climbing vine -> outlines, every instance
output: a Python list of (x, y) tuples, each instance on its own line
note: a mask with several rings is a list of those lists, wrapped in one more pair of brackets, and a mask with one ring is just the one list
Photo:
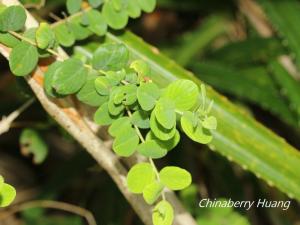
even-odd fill
[[(40, 58), (54, 56), (58, 60), (49, 66), (44, 76), (44, 86), (45, 92), (49, 98), (61, 98), (71, 95), (76, 95), (77, 99), (83, 103), (98, 108), (94, 115), (94, 122), (102, 126), (108, 126), (108, 132), (114, 138), (112, 150), (121, 157), (129, 157), (136, 153), (144, 157), (146, 161), (134, 165), (130, 170), (127, 176), (127, 183), (129, 191), (136, 194), (142, 194), (147, 203), (154, 206), (152, 218), (155, 225), (167, 225), (172, 224), (174, 216), (173, 208), (165, 195), (166, 188), (175, 191), (184, 189), (190, 185), (192, 181), (190, 173), (184, 169), (174, 166), (167, 166), (159, 170), (156, 166), (154, 160), (163, 157), (177, 145), (180, 140), (180, 134), (177, 128), (181, 127), (184, 133), (194, 141), (207, 145), (212, 139), (211, 131), (217, 129), (217, 121), (210, 113), (213, 102), (207, 102), (205, 86), (201, 84), (200, 93), (198, 86), (192, 81), (183, 79), (175, 81), (161, 90), (151, 79), (152, 73), (150, 66), (142, 59), (133, 58), (125, 45), (113, 42), (100, 45), (90, 58), (73, 57), (69, 58), (60, 52), (59, 46), (69, 47), (73, 46), (76, 40), (82, 40), (93, 34), (100, 36), (105, 35), (108, 28), (121, 29), (125, 27), (129, 17), (133, 18), (140, 17), (141, 11), (152, 12), (155, 6), (155, 0), (106, 0), (90, 0), (86, 2), (79, 0), (68, 0), (66, 5), (68, 13), (72, 15), (52, 25), (41, 22), (38, 27), (24, 30), (26, 19), (26, 12), (22, 6), (0, 6), (0, 42), (7, 46), (12, 48), (9, 58), (9, 65), (13, 74), (17, 76), (25, 76), (31, 73), (36, 67)], [(0, 192), (12, 192), (11, 186), (7, 185), (1, 177), (0, 182)], [(9, 200), (5, 200), (0, 206), (8, 206), (14, 194), (10, 194)], [(202, 98), (201, 105), (197, 104), (199, 98)]]

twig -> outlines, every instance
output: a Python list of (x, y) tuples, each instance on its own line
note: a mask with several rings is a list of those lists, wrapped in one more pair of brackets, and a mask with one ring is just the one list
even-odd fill
[(14, 120), (24, 111), (35, 101), (35, 98), (31, 98), (20, 107), (16, 110), (8, 115), (7, 118), (5, 115), (0, 122), (0, 135), (9, 131)]
[(50, 208), (64, 211), (79, 215), (80, 216), (86, 219), (87, 223), (90, 225), (97, 225), (96, 221), (92, 213), (89, 211), (81, 207), (67, 203), (55, 201), (47, 200), (35, 200), (37, 201), (33, 201), (27, 202), (17, 205), (12, 206), (2, 213), (0, 213), (0, 221), (5, 219), (11, 216), (16, 213), (32, 208)]

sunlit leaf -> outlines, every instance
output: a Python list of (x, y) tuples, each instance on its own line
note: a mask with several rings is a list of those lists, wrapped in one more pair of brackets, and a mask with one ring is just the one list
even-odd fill
[(152, 216), (153, 224), (156, 225), (171, 225), (173, 224), (174, 216), (174, 212), (173, 208), (170, 203), (164, 200), (162, 200), (156, 205), (153, 211)]
[(162, 96), (167, 97), (173, 100), (177, 109), (180, 110), (190, 110), (196, 103), (198, 99), (199, 91), (197, 85), (193, 82), (189, 80), (180, 79), (172, 83), (167, 87)]
[(175, 191), (184, 189), (190, 185), (192, 181), (191, 174), (186, 170), (182, 169), (178, 167), (172, 166), (166, 166), (168, 167), (164, 167), (159, 173), (160, 179), (163, 184), (170, 189)]
[(143, 197), (148, 204), (152, 205), (159, 197), (164, 187), (160, 182), (155, 181), (145, 187), (143, 191)]
[(155, 173), (150, 163), (139, 163), (132, 167), (128, 173), (127, 177), (127, 181), (128, 189), (133, 193), (139, 194), (143, 193), (144, 190), (146, 186), (152, 183), (155, 179)]
[(3, 183), (1, 188), (0, 191), (0, 207), (6, 207), (12, 203), (16, 196), (16, 190), (11, 185), (4, 183)]
[(207, 144), (212, 140), (212, 136), (211, 132), (207, 129), (206, 129), (201, 125), (200, 121), (198, 122), (197, 123), (197, 118), (195, 118), (195, 116), (192, 112), (186, 111), (188, 112), (184, 112), (183, 116), (181, 118), (181, 125), (183, 130), (191, 139), (195, 141), (203, 144)]

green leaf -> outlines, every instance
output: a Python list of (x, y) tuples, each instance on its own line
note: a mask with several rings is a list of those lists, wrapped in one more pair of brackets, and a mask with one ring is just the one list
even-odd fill
[(10, 6), (6, 8), (0, 13), (0, 31), (5, 31), (3, 32), (12, 31), (16, 31), (20, 30), (24, 27), (27, 17), (24, 8), (20, 6)]
[(54, 46), (56, 39), (55, 34), (52, 30), (50, 26), (46, 23), (42, 22), (36, 31), (36, 42), (38, 47), (42, 49), (51, 48)]
[(77, 59), (72, 58), (64, 61), (58, 69), (58, 70), (54, 75), (52, 82), (52, 86), (58, 94), (66, 95), (75, 93), (80, 90), (81, 87), (85, 84), (87, 77), (88, 72), (81, 61)]
[(174, 137), (174, 136), (176, 133), (176, 128), (175, 126), (171, 129), (164, 128), (163, 126), (159, 124), (155, 116), (155, 112), (154, 111), (151, 113), (150, 120), (150, 126), (151, 130), (156, 137), (161, 140), (165, 140), (163, 141), (169, 140)]
[(108, 78), (104, 76), (99, 76), (101, 77), (96, 78), (94, 82), (94, 85), (97, 92), (102, 95), (109, 95), (109, 94), (111, 90), (112, 86)]
[(13, 48), (15, 46), (20, 42), (19, 39), (18, 39), (9, 33), (4, 33), (0, 32), (0, 43), (1, 43), (8, 47)]
[(152, 12), (153, 11), (154, 11), (156, 4), (156, 0), (146, 0), (148, 1), (142, 0), (137, 0), (138, 5), (140, 6), (142, 10), (148, 13)]
[(191, 112), (187, 111), (188, 112), (184, 112), (183, 116), (181, 118), (181, 125), (184, 132), (193, 140), (200, 143), (204, 144), (208, 144), (212, 139), (212, 135), (209, 130), (204, 128), (200, 123), (199, 119), (195, 117), (197, 116)]
[(113, 122), (108, 131), (111, 136), (114, 137), (121, 135), (126, 131), (129, 129), (127, 128), (131, 128), (131, 122), (129, 117), (125, 116), (118, 119)]
[[(23, 37), (28, 39), (29, 40), (30, 40), (35, 43), (36, 41), (36, 32), (38, 28), (36, 27), (32, 28), (30, 28), (26, 30), (23, 34)], [(49, 57), (50, 55), (50, 53), (42, 49), (38, 48), (37, 47), (38, 55), (40, 58)], [(29, 42), (23, 41), (21, 41), (27, 43)], [(57, 44), (57, 42), (54, 43)]]
[(111, 0), (113, 6), (116, 11), (120, 11), (124, 9), (125, 7), (126, 9), (127, 3), (128, 0)]
[(184, 189), (190, 185), (192, 181), (192, 179), (190, 173), (187, 171), (178, 167), (172, 166), (167, 166), (162, 169), (159, 174), (161, 182), (167, 187), (172, 190), (177, 191), (175, 190), (180, 190)]
[(163, 200), (159, 202), (155, 207), (152, 214), (152, 220), (154, 225), (171, 225), (173, 224), (174, 216), (174, 211), (170, 203), (164, 200)]
[(91, 79), (87, 78), (89, 79), (87, 81), (76, 95), (79, 101), (80, 100), (82, 102), (91, 106), (99, 106), (103, 104), (104, 102), (108, 101), (108, 97), (106, 96), (99, 95), (95, 87), (95, 77)]
[(162, 96), (173, 100), (177, 109), (182, 111), (186, 110), (190, 110), (196, 103), (198, 99), (199, 91), (198, 87), (197, 86), (193, 81), (182, 79), (180, 79), (170, 84), (164, 91)]
[(48, 147), (47, 145), (37, 131), (32, 129), (24, 129), (21, 134), (20, 139), (20, 145), (21, 151), (23, 155), (28, 156), (33, 155), (33, 160), (35, 164), (40, 164), (44, 162), (48, 154)]
[(96, 8), (100, 6), (103, 2), (103, 0), (88, 0), (89, 4), (94, 8)]
[(62, 64), (62, 62), (58, 61), (56, 61), (49, 66), (47, 71), (45, 72), (44, 77), (44, 88), (46, 95), (53, 98), (62, 97), (62, 95), (60, 95), (53, 89), (52, 84), (53, 78), (58, 71), (58, 68), (60, 68)]
[(147, 136), (146, 137), (146, 141), (151, 140), (155, 141), (160, 147), (168, 151), (171, 150), (176, 147), (180, 140), (180, 135), (178, 131), (176, 130), (175, 136), (170, 139), (165, 141), (159, 139), (154, 135), (152, 131), (148, 132)]
[(107, 71), (111, 70), (116, 71), (120, 70), (124, 67), (125, 67), (128, 61), (129, 57), (129, 53), (126, 47), (122, 44), (118, 44), (108, 43), (109, 44), (104, 44), (99, 47), (95, 52), (93, 56), (92, 63), (93, 67), (97, 70), (102, 70)]
[(95, 113), (94, 116), (94, 120), (97, 124), (102, 125), (108, 125), (112, 124), (113, 121), (119, 118), (122, 114), (115, 116), (111, 115), (108, 110), (108, 104), (107, 102), (103, 104), (102, 104)]
[(141, 9), (137, 3), (136, 0), (128, 0), (128, 5), (127, 3), (126, 11), (129, 17), (133, 18), (137, 18), (141, 16)]
[(89, 29), (96, 34), (100, 36), (104, 35), (106, 33), (107, 29), (107, 24), (104, 18), (100, 12), (96, 10), (92, 9), (86, 13), (89, 23), (88, 28)]
[(140, 163), (138, 164), (137, 164), (131, 168), (127, 175), (127, 183), (129, 191), (136, 194), (142, 194), (146, 186), (152, 183), (155, 179), (155, 173), (150, 163)]
[(149, 76), (151, 74), (151, 70), (148, 64), (143, 60), (136, 60), (131, 63), (130, 68), (134, 69), (139, 75), (145, 76)]
[(69, 47), (73, 45), (75, 42), (75, 37), (73, 32), (71, 28), (68, 24), (64, 23), (63, 23), (58, 26), (54, 26), (53, 30), (54, 30), (56, 38), (59, 44), (65, 47)]
[(115, 85), (121, 84), (119, 83), (124, 79), (126, 75), (126, 71), (122, 69), (123, 70), (117, 71), (108, 71), (106, 74), (106, 76), (110, 81), (112, 83)]
[(77, 12), (81, 9), (81, 6), (82, 0), (67, 0), (66, 2), (67, 12), (68, 10), (69, 14), (73, 14)]
[(135, 111), (132, 115), (131, 120), (132, 124), (137, 126), (138, 127), (142, 129), (146, 129), (150, 128), (150, 122), (149, 115), (145, 112), (141, 110), (137, 110), (139, 111)]
[(124, 133), (122, 133), (115, 138), (113, 145), (113, 149), (119, 156), (128, 157), (132, 155), (136, 150), (137, 147), (139, 143), (139, 138), (135, 130), (136, 129), (134, 129), (130, 127), (126, 127), (128, 128), (124, 129)]
[(128, 85), (123, 86), (124, 96), (123, 104), (128, 106), (134, 104), (136, 102), (137, 98), (137, 89), (136, 85), (132, 84), (128, 84)]
[(163, 97), (158, 100), (155, 107), (154, 112), (157, 120), (163, 127), (167, 129), (172, 129), (175, 125), (176, 127), (176, 118), (175, 105), (172, 99), (165, 98)]
[(159, 144), (152, 140), (149, 140), (145, 142), (140, 144), (137, 148), (137, 151), (141, 154), (146, 157), (150, 157), (151, 158), (156, 159), (164, 157), (167, 153), (167, 150), (162, 148), (161, 148)]
[(214, 116), (211, 116), (207, 117), (201, 122), (203, 127), (210, 130), (216, 130), (217, 128), (217, 121), (215, 117)]
[(0, 207), (6, 207), (12, 203), (16, 196), (16, 190), (11, 185), (4, 183), (3, 183), (1, 188), (0, 191)]
[(138, 79), (137, 75), (134, 71), (133, 69), (126, 69), (126, 73), (125, 80), (126, 81), (129, 83), (133, 84), (137, 84), (138, 83)]
[(125, 27), (128, 22), (128, 17), (127, 13), (124, 10), (118, 11), (114, 8), (113, 3), (110, 1), (107, 2), (106, 1), (102, 9), (102, 14), (104, 17), (109, 26), (113, 28), (114, 29), (121, 29)]
[(155, 181), (145, 187), (143, 191), (143, 197), (148, 204), (151, 205), (158, 199), (164, 187), (160, 182)]
[(137, 92), (137, 98), (139, 103), (143, 110), (147, 111), (151, 110), (155, 106), (156, 102), (160, 95), (160, 91), (158, 87), (153, 83), (143, 83), (138, 87)]
[[(92, 33), (93, 32), (81, 23), (81, 18), (79, 17), (75, 17), (70, 23), (69, 21), (69, 26), (76, 40), (83, 40), (89, 37)], [(87, 13), (85, 13), (81, 16), (83, 16)]]
[(110, 96), (110, 101), (109, 99), (108, 105), (109, 113), (116, 116), (117, 115), (124, 111), (125, 107), (123, 104), (115, 104), (114, 101), (114, 96)]
[(13, 48), (10, 54), (9, 59), (9, 63), (10, 69), (14, 75), (19, 76), (23, 76), (27, 75), (32, 72), (35, 68), (38, 62), (38, 52), (36, 47), (29, 44), (25, 42), (21, 42)]

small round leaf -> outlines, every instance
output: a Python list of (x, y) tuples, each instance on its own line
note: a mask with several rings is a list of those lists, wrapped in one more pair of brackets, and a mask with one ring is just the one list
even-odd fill
[(19, 76), (23, 76), (27, 75), (34, 70), (38, 62), (38, 52), (36, 47), (29, 44), (25, 42), (21, 42), (15, 46), (12, 50), (9, 57), (9, 63), (10, 69), (14, 75)]
[(181, 79), (170, 84), (165, 90), (163, 94), (163, 96), (169, 98), (173, 100), (177, 109), (182, 111), (187, 110), (189, 110), (196, 104), (199, 93), (199, 90), (197, 85), (193, 82), (189, 80)]
[(20, 6), (10, 6), (6, 8), (0, 13), (0, 31), (6, 32), (9, 31), (17, 31), (23, 28), (25, 24), (27, 16), (26, 15), (24, 8)]
[(156, 225), (171, 225), (173, 224), (174, 216), (174, 212), (173, 208), (170, 203), (164, 200), (162, 200), (156, 205), (153, 211), (152, 218), (153, 224)]
[(78, 59), (72, 58), (70, 59), (64, 60), (61, 65), (58, 69), (57, 73), (55, 73), (52, 81), (52, 86), (58, 94), (66, 95), (75, 93), (80, 90), (81, 87), (85, 84), (87, 77), (88, 73), (82, 62)]
[(131, 126), (130, 118), (126, 116), (124, 117), (122, 117), (114, 121), (111, 126), (110, 126), (108, 131), (111, 136), (114, 137), (119, 136), (117, 135), (121, 135), (125, 132), (124, 131), (129, 130), (127, 129), (132, 127)]
[(149, 140), (145, 142), (140, 144), (137, 148), (137, 150), (138, 152), (146, 157), (150, 157), (151, 158), (156, 159), (164, 157), (167, 153), (167, 150), (160, 147), (156, 142), (152, 140)]
[(175, 125), (172, 129), (167, 129), (160, 125), (155, 116), (154, 110), (151, 114), (150, 119), (150, 126), (151, 130), (156, 137), (161, 140), (165, 140), (163, 141), (169, 140), (174, 137), (174, 136), (176, 133), (176, 129)]
[(134, 153), (139, 143), (139, 138), (136, 132), (133, 128), (129, 127), (127, 127), (121, 135), (118, 135), (114, 141), (113, 146), (113, 150), (120, 156), (124, 157), (128, 157)]
[(161, 124), (164, 128), (171, 129), (175, 126), (176, 126), (176, 117), (175, 106), (172, 100), (167, 98), (160, 98), (157, 102), (154, 110), (157, 121)]
[(128, 173), (127, 178), (127, 183), (129, 191), (136, 194), (142, 194), (146, 186), (152, 183), (155, 179), (155, 173), (150, 163), (139, 163), (132, 167)]
[(0, 207), (6, 207), (12, 203), (16, 196), (16, 190), (11, 185), (4, 183), (3, 182), (0, 192)]
[(190, 173), (186, 170), (182, 169), (178, 167), (172, 166), (167, 166), (162, 169), (159, 174), (161, 182), (167, 187), (172, 190), (177, 191), (175, 190), (180, 190), (184, 189), (190, 185), (192, 181)]
[(100, 36), (104, 35), (106, 33), (107, 29), (107, 24), (104, 18), (100, 12), (96, 10), (92, 9), (91, 8), (86, 14), (87, 17), (89, 22), (88, 29), (95, 33), (96, 34)]
[(143, 110), (147, 111), (151, 110), (155, 106), (156, 102), (160, 95), (160, 91), (156, 84), (152, 83), (143, 83), (138, 87), (137, 92), (137, 98), (139, 103)]
[(39, 48), (44, 49), (48, 48), (48, 47), (52, 48), (54, 46), (56, 39), (54, 31), (52, 31), (51, 26), (46, 23), (42, 22), (36, 31), (36, 42)]
[(132, 124), (133, 124), (142, 129), (146, 129), (150, 128), (150, 122), (149, 115), (145, 112), (141, 110), (137, 110), (139, 111), (135, 111), (132, 115), (131, 120)]
[(109, 71), (110, 70), (116, 71), (120, 70), (125, 67), (128, 61), (129, 57), (129, 53), (125, 45), (121, 44), (108, 43), (100, 46), (95, 52), (93, 56), (92, 63), (94, 69), (99, 70)]
[(183, 116), (181, 118), (181, 126), (184, 132), (193, 140), (202, 144), (207, 144), (212, 141), (212, 136), (211, 132), (203, 127), (202, 126), (198, 118), (191, 112), (187, 111), (188, 112), (184, 112)]
[(107, 2), (106, 1), (102, 9), (102, 13), (108, 25), (114, 29), (121, 29), (125, 27), (128, 21), (128, 16), (126, 12), (127, 11), (122, 10), (118, 11), (114, 8), (113, 3), (110, 1)]
[(143, 197), (148, 204), (151, 205), (158, 199), (164, 187), (160, 182), (154, 181), (154, 182), (146, 186), (143, 191)]
[(95, 113), (94, 116), (94, 120), (97, 124), (102, 125), (108, 125), (112, 124), (113, 121), (117, 119), (121, 116), (121, 114), (116, 116), (111, 115), (108, 110), (108, 104), (107, 102), (103, 104), (102, 104)]

